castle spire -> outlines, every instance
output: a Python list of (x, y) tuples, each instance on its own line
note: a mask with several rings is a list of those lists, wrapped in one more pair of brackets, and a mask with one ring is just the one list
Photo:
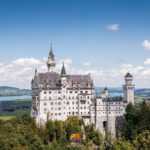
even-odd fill
[(53, 52), (52, 47), (52, 42), (51, 44), (51, 49), (50, 47), (49, 57), (48, 58), (54, 61), (55, 61)]
[(37, 76), (38, 75), (37, 68), (35, 68), (35, 76)]
[(65, 71), (64, 61), (63, 64), (61, 71), (61, 75), (66, 75), (66, 69)]
[(49, 53), (47, 65), (48, 67), (48, 72), (55, 72), (54, 69), (56, 64), (55, 61), (53, 52), (52, 47), (52, 43), (51, 45), (50, 52)]

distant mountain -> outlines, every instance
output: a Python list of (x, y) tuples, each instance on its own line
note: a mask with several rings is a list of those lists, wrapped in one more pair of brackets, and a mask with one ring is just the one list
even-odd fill
[[(150, 96), (150, 89), (144, 88), (142, 89), (135, 89), (135, 92), (134, 92), (136, 96)], [(113, 88), (108, 88), (108, 90), (110, 94), (110, 95), (114, 93), (116, 94), (116, 92), (118, 96), (119, 92), (121, 96), (123, 93), (123, 88), (121, 87), (114, 88), (112, 87)], [(95, 87), (95, 92), (98, 91), (103, 92), (104, 88), (105, 87)]]
[(135, 91), (135, 95), (140, 96), (140, 95), (145, 96), (150, 96), (150, 89), (136, 89)]
[(31, 90), (29, 89), (21, 89), (14, 87), (4, 86), (0, 86), (0, 96), (18, 96), (29, 95), (30, 97), (31, 93)]
[[(109, 93), (123, 93), (123, 89), (120, 87), (109, 87), (108, 89)], [(95, 87), (95, 91), (98, 91), (103, 92), (105, 87)]]
[[(25, 95), (30, 96), (32, 95), (32, 91), (29, 89), (21, 89), (14, 87), (4, 86), (0, 86), (0, 96), (21, 96)], [(119, 96), (119, 95), (123, 96), (123, 91), (122, 87), (112, 87), (108, 88), (110, 96)], [(142, 88), (144, 89), (135, 89), (135, 95), (138, 96), (150, 96), (150, 89)], [(95, 92), (98, 91), (103, 92), (103, 91), (105, 87), (95, 87)]]

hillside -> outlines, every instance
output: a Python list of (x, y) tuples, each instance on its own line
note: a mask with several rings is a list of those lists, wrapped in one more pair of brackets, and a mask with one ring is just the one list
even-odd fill
[[(31, 92), (33, 92), (29, 89), (21, 89), (14, 87), (4, 86), (0, 86), (0, 96), (22, 96), (24, 95), (31, 96)], [(135, 96), (150, 97), (150, 89), (142, 88), (144, 89), (135, 89)], [(123, 95), (123, 89), (121, 87), (115, 88), (117, 87), (113, 88), (114, 87), (110, 88), (112, 87), (108, 88), (110, 96), (116, 96)], [(98, 91), (103, 92), (104, 87), (95, 87), (95, 92)]]
[(0, 86), (0, 96), (18, 96), (29, 95), (30, 97), (31, 93), (31, 90), (27, 89), (21, 89), (13, 87), (5, 86)]

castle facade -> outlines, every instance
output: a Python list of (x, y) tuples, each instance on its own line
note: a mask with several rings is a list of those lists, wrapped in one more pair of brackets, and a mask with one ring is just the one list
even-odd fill
[(124, 94), (124, 98), (120, 97), (109, 97), (108, 89), (106, 87), (103, 92), (104, 93), (97, 92), (94, 95), (94, 88), (93, 81), (91, 78), (90, 74), (84, 75), (68, 75), (66, 72), (64, 63), (62, 66), (61, 72), (60, 74), (55, 72), (55, 67), (56, 63), (55, 61), (53, 52), (51, 47), (47, 62), (48, 72), (44, 73), (40, 73), (35, 69), (35, 74), (31, 84), (32, 92), (32, 98), (31, 117), (34, 117), (38, 125), (45, 124), (49, 120), (61, 120), (63, 121), (72, 116), (77, 116), (84, 119), (86, 124), (94, 124), (95, 128), (99, 130), (104, 135), (106, 131), (110, 131), (115, 137), (117, 132), (117, 119), (123, 117), (125, 110), (127, 104), (130, 103), (134, 104), (134, 86), (132, 83), (133, 77), (129, 72), (125, 76), (125, 83), (123, 86)]

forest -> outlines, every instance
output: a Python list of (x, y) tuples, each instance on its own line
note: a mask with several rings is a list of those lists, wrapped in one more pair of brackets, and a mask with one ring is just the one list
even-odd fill
[[(69, 150), (67, 149), (76, 150), (76, 149), (83, 150), (149, 150), (150, 146), (150, 107), (143, 101), (141, 108), (135, 108), (132, 104), (128, 104), (126, 108), (125, 121), (119, 137), (117, 139), (112, 136), (108, 131), (105, 136), (102, 136), (98, 130), (95, 130), (93, 125), (85, 125), (83, 120), (77, 117), (71, 117), (64, 121), (55, 121), (49, 120), (46, 124), (42, 126), (38, 126), (33, 118), (30, 117), (28, 113), (20, 116), (15, 117), (9, 120), (3, 121), (5, 120), (0, 120), (0, 150)], [(80, 134), (80, 142), (78, 146), (70, 146), (70, 135), (74, 133)]]

